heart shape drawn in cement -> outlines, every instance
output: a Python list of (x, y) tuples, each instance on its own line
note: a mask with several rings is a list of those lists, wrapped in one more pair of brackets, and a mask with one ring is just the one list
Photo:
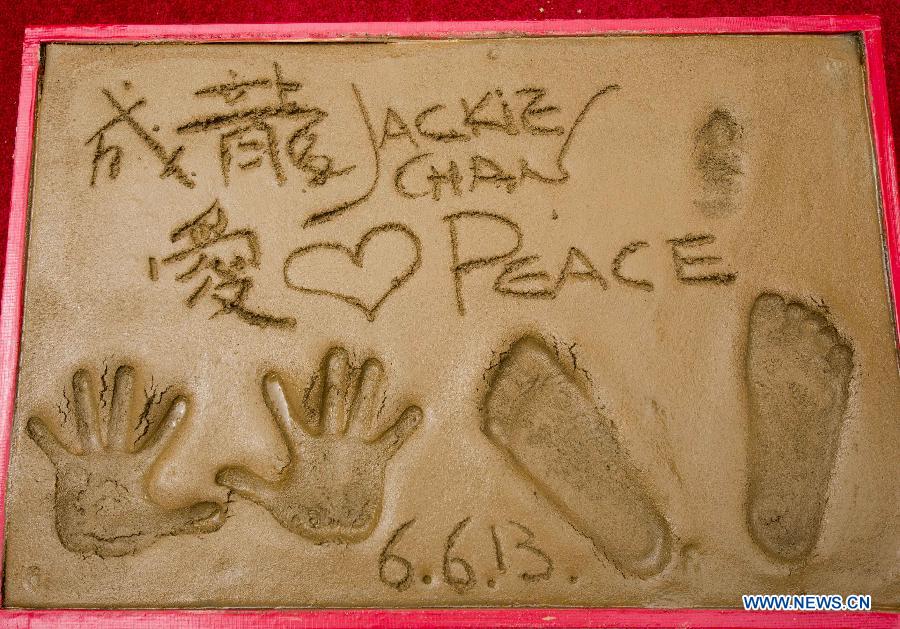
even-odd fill
[[(374, 321), (378, 310), (388, 297), (410, 279), (421, 265), (421, 242), (417, 235), (406, 226), (399, 223), (387, 223), (375, 227), (364, 234), (354, 248), (335, 242), (317, 243), (299, 248), (290, 253), (285, 261), (283, 269), (286, 286), (298, 291), (337, 298), (362, 310), (369, 321)], [(356, 268), (364, 270), (364, 257), (366, 248), (375, 237), (391, 232), (400, 234), (408, 239), (413, 246), (414, 259), (390, 279), (390, 284), (373, 303), (367, 303), (361, 298), (354, 295), (326, 289), (306, 286), (290, 278), (290, 267), (298, 259), (311, 253), (330, 250), (339, 252), (348, 258)]]

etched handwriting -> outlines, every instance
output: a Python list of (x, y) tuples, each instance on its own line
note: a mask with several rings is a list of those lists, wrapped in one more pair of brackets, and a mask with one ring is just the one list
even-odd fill
[[(96, 184), (103, 162), (107, 164), (107, 175), (110, 180), (115, 180), (120, 175), (124, 150), (120, 144), (110, 144), (107, 139), (107, 135), (116, 128), (127, 128), (145, 145), (163, 166), (158, 176), (162, 179), (173, 177), (186, 188), (194, 188), (195, 181), (183, 170), (179, 163), (185, 147), (180, 146), (171, 151), (167, 150), (152, 132), (147, 130), (134, 116), (134, 112), (146, 104), (146, 100), (142, 97), (125, 106), (106, 88), (100, 91), (116, 114), (105, 123), (86, 141), (85, 145), (94, 145), (90, 183), (93, 188)], [(130, 89), (132, 84), (125, 82), (124, 89)]]
[(729, 272), (695, 273), (690, 267), (715, 265), (722, 262), (722, 258), (717, 256), (697, 256), (684, 253), (685, 248), (698, 248), (715, 242), (715, 237), (711, 234), (688, 234), (681, 237), (668, 240), (672, 247), (672, 255), (677, 279), (682, 282), (690, 284), (712, 283), (721, 284), (731, 284), (736, 278), (736, 273)]
[[(367, 231), (353, 248), (336, 242), (319, 242), (299, 248), (290, 253), (284, 263), (283, 272), (286, 285), (290, 288), (300, 292), (337, 298), (361, 310), (370, 322), (374, 320), (379, 310), (389, 296), (405, 284), (420, 267), (422, 259), (422, 248), (420, 238), (408, 227), (399, 223), (387, 223)], [(365, 263), (365, 255), (371, 242), (377, 238), (387, 234), (394, 234), (404, 241), (409, 252), (409, 262), (399, 268), (388, 278), (384, 287), (379, 285), (374, 289), (379, 292), (368, 299), (336, 287), (326, 287), (316, 283), (321, 273), (308, 266), (304, 267), (304, 263), (317, 254), (335, 252), (347, 259), (361, 272), (366, 272)], [(335, 262), (330, 259), (326, 263), (333, 266)]]
[[(517, 114), (499, 88), (486, 92), (473, 103), (464, 98), (460, 98), (460, 119), (456, 119), (445, 103), (430, 104), (422, 109), (409, 122), (394, 106), (386, 107), (380, 140), (376, 135), (370, 112), (358, 87), (354, 83), (353, 90), (359, 115), (365, 128), (373, 157), (374, 169), (371, 181), (364, 193), (349, 200), (315, 211), (306, 219), (304, 226), (309, 227), (331, 220), (366, 201), (381, 181), (381, 171), (385, 166), (385, 154), (395, 146), (415, 152), (401, 156), (390, 179), (397, 194), (403, 198), (440, 200), (445, 193), (458, 196), (488, 188), (496, 188), (512, 195), (528, 180), (547, 185), (565, 184), (570, 176), (565, 161), (577, 129), (601, 98), (621, 89), (614, 83), (600, 89), (589, 98), (567, 129), (561, 125), (547, 126), (541, 122), (545, 117), (559, 112), (559, 106), (542, 104), (548, 90), (538, 87), (525, 87), (514, 92), (522, 103)], [(565, 135), (564, 143), (556, 149), (553, 161), (556, 172), (543, 172), (524, 157), (500, 157), (485, 150), (475, 150), (462, 162), (441, 152), (447, 145), (466, 144), (487, 136), (488, 132), (527, 138)], [(431, 150), (418, 150), (424, 142), (433, 145)]]
[[(515, 567), (518, 572), (516, 576), (526, 583), (549, 580), (554, 572), (554, 561), (548, 553), (541, 549), (534, 533), (528, 526), (510, 519), (504, 524), (489, 524), (479, 539), (479, 530), (472, 524), (473, 516), (467, 516), (454, 524), (444, 541), (442, 552), (435, 551), (434, 560), (439, 561), (441, 581), (459, 594), (464, 594), (482, 583), (492, 589), (496, 587), (498, 579), (506, 575), (509, 567)], [(419, 562), (418, 570), (406, 552), (399, 548), (406, 534), (416, 523), (417, 519), (413, 518), (398, 526), (393, 532), (379, 554), (378, 572), (379, 580), (385, 585), (398, 591), (404, 591), (410, 588), (417, 579), (416, 571), (421, 573), (418, 580), (423, 584), (430, 585), (434, 578), (426, 560)], [(461, 549), (464, 538), (490, 543), (493, 553), (471, 553)], [(486, 554), (493, 557), (496, 565), (488, 567), (478, 560)], [(569, 577), (569, 583), (577, 582), (577, 578)]]
[[(484, 211), (464, 211), (445, 216), (443, 220), (448, 226), (450, 245), (450, 270), (457, 310), (460, 315), (465, 315), (467, 311), (463, 288), (463, 278), (479, 269), (494, 267), (495, 277), (491, 287), (497, 294), (523, 299), (556, 299), (571, 282), (589, 283), (601, 291), (609, 289), (609, 283), (594, 260), (580, 247), (570, 246), (560, 270), (554, 273), (535, 268), (543, 259), (538, 254), (518, 255), (525, 245), (524, 232), (518, 223), (502, 215)], [(700, 274), (692, 267), (704, 267), (724, 263), (719, 256), (695, 256), (685, 253), (685, 249), (701, 247), (716, 242), (712, 234), (689, 234), (664, 241), (671, 247), (673, 273), (678, 282), (691, 285), (715, 284), (724, 286), (733, 283), (737, 276), (736, 272), (724, 271)], [(639, 251), (652, 246), (647, 241), (633, 241), (619, 248), (609, 264), (611, 274), (622, 287), (652, 292), (655, 285), (648, 279), (631, 277), (622, 270), (625, 262)], [(464, 231), (470, 235), (465, 242), (462, 235)]]
[[(266, 162), (279, 186), (288, 181), (283, 160), (276, 121), (290, 121), (299, 123), (285, 142), (285, 151), (290, 163), (305, 175), (307, 185), (322, 186), (332, 179), (350, 173), (356, 166), (335, 167), (332, 156), (313, 152), (319, 137), (313, 130), (327, 117), (327, 112), (317, 107), (299, 104), (293, 97), (302, 87), (299, 82), (285, 79), (278, 63), (273, 63), (273, 76), (238, 81), (236, 73), (232, 72), (230, 81), (201, 88), (194, 93), (199, 97), (219, 97), (225, 102), (226, 110), (192, 119), (176, 128), (179, 134), (202, 133), (212, 131), (219, 131), (219, 147), (218, 156), (224, 184), (228, 186), (234, 168), (243, 171), (259, 168)], [(251, 94), (258, 91), (271, 93), (275, 98), (259, 103), (247, 103)]]
[(217, 200), (206, 210), (172, 230), (170, 237), (172, 244), (180, 244), (183, 248), (162, 259), (162, 265), (178, 265), (182, 270), (175, 275), (175, 280), (180, 283), (197, 283), (184, 304), (192, 308), (204, 298), (208, 298), (219, 305), (212, 317), (227, 314), (233, 314), (246, 323), (259, 327), (292, 328), (297, 324), (293, 317), (278, 317), (252, 308), (247, 305), (247, 300), (254, 283), (250, 270), (259, 268), (261, 256), (259, 237), (254, 230), (247, 228), (228, 231), (228, 220), (226, 212)]

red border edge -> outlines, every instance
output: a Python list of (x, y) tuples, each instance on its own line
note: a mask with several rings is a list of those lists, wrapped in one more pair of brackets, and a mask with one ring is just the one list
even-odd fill
[[(886, 275), (894, 306), (895, 341), (900, 344), (900, 204), (879, 17), (863, 16), (737, 17), (674, 19), (575, 20), (520, 21), (223, 25), (114, 25), (33, 27), (25, 30), (6, 257), (0, 325), (0, 554), (5, 541), (5, 495), (15, 400), (22, 313), (33, 134), (41, 45), (50, 42), (82, 42), (168, 40), (191, 41), (296, 41), (330, 39), (354, 40), (385, 37), (436, 38), (449, 36), (488, 37), (509, 34), (542, 36), (607, 34), (802, 33), (861, 32), (865, 46), (869, 95), (886, 249)], [(208, 627), (360, 627), (367, 626), (574, 627), (599, 626), (646, 627), (839, 627), (900, 628), (900, 615), (888, 612), (750, 612), (739, 610), (666, 609), (463, 609), (249, 610), (26, 610), (0, 609), (0, 624), (11, 627), (78, 626), (128, 626), (137, 629), (161, 626)]]

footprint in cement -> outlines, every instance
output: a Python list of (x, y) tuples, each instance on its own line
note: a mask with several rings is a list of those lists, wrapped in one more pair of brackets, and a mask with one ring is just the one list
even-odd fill
[(746, 379), (750, 408), (749, 431), (749, 480), (747, 510), (748, 526), (753, 540), (773, 558), (784, 561), (796, 561), (809, 556), (817, 542), (849, 395), (849, 386), (853, 365), (853, 351), (824, 316), (801, 304), (787, 301), (779, 295), (764, 292), (756, 300), (750, 313), (748, 351), (746, 357)]
[(614, 426), (596, 407), (588, 393), (545, 343), (537, 338), (526, 336), (514, 343), (494, 370), (483, 407), (484, 419), (482, 429), (492, 443), (507, 453), (514, 464), (577, 530), (589, 538), (597, 549), (624, 574), (644, 578), (657, 574), (669, 563), (671, 555), (671, 532), (659, 510), (638, 480), (637, 473), (616, 438)]

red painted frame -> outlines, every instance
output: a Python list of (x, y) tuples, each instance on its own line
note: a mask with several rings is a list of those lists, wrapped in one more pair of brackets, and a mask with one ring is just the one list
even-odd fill
[[(890, 288), (894, 306), (896, 341), (900, 341), (900, 205), (879, 18), (872, 16), (812, 16), (673, 19), (448, 22), (225, 25), (127, 25), (39, 27), (25, 30), (5, 273), (2, 297), (3, 318), (0, 322), (0, 554), (3, 550), (5, 521), (4, 502), (15, 397), (22, 312), (34, 119), (41, 45), (53, 42), (212, 41), (260, 41), (353, 40), (389, 37), (412, 38), (579, 35), (638, 34), (747, 34), (860, 32), (866, 51), (868, 92), (882, 206)], [(639, 627), (860, 627), (875, 628), (900, 627), (900, 614), (877, 612), (750, 612), (735, 610), (651, 609), (511, 609), (219, 610), (24, 610), (0, 609), (0, 625), (16, 627), (71, 626), (153, 628), (160, 626), (203, 627), (366, 627), (370, 626), (573, 627), (600, 626)]]

